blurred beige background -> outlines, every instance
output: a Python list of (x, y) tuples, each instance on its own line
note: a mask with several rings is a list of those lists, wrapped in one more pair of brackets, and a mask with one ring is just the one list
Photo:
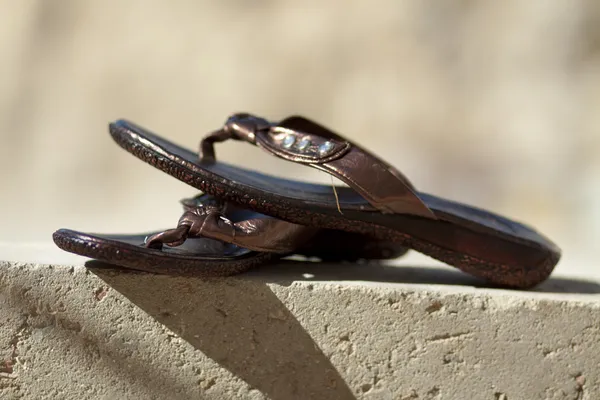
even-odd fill
[[(63, 227), (92, 231), (133, 232), (174, 226), (181, 211), (177, 200), (196, 191), (134, 158), (115, 145), (107, 133), (107, 122), (124, 116), (181, 144), (194, 148), (203, 134), (219, 126), (232, 111), (249, 111), (275, 120), (299, 112), (333, 128), (374, 151), (403, 171), (422, 190), (496, 211), (537, 227), (564, 248), (564, 262), (591, 263), (600, 233), (600, 1), (386, 1), (302, 2), (252, 1), (18, 1), (0, 0), (0, 180), (2, 191), (0, 240), (31, 241), (48, 240), (53, 230)], [(328, 183), (327, 175), (266, 156), (250, 146), (233, 142), (219, 147), (219, 158), (285, 176)]]

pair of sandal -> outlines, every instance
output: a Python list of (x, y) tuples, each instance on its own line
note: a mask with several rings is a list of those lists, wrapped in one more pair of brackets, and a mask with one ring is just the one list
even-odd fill
[[(545, 280), (551, 273), (560, 258), (560, 249), (548, 239), (531, 228), (493, 213), (417, 191), (407, 178), (391, 165), (354, 143), (311, 120), (298, 116), (289, 117), (279, 122), (273, 122), (248, 114), (235, 114), (229, 118), (222, 128), (208, 135), (201, 141), (198, 154), (168, 141), (131, 122), (120, 120), (110, 124), (110, 134), (120, 146), (137, 157), (201, 191), (202, 195), (182, 201), (185, 210), (176, 228), (144, 235), (97, 235), (62, 229), (54, 233), (53, 240), (63, 250), (133, 269), (159, 273), (202, 276), (226, 276), (242, 272), (260, 264), (293, 254), (315, 257), (328, 261), (353, 261), (359, 259), (389, 259), (399, 257), (411, 248), (496, 285), (517, 288), (529, 288)], [(348, 187), (313, 184), (274, 177), (217, 161), (213, 145), (230, 139), (243, 141), (259, 147), (274, 156), (321, 170), (341, 180)]]

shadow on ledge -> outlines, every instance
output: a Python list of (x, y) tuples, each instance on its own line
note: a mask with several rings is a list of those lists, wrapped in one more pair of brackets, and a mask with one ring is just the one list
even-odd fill
[[(483, 280), (469, 275), (451, 267), (392, 266), (379, 263), (346, 263), (336, 264), (283, 260), (276, 264), (266, 265), (248, 272), (243, 276), (260, 278), (267, 282), (288, 285), (295, 281), (361, 281), (379, 283), (421, 284), (469, 286), (479, 288), (501, 288)], [(536, 292), (584, 294), (600, 294), (600, 283), (581, 279), (552, 276), (534, 288), (525, 291)]]
[[(490, 287), (486, 282), (449, 268), (400, 267), (377, 264), (331, 264), (291, 261), (287, 260), (271, 265), (266, 265), (244, 274), (247, 279), (204, 279), (189, 278), (169, 279), (165, 276), (128, 270), (96, 261), (85, 263), (92, 272), (143, 310), (220, 365), (272, 399), (355, 399), (354, 394), (328, 358), (287, 308), (269, 288), (268, 283), (288, 285), (295, 281), (360, 281), (386, 283), (457, 285), (476, 287)], [(539, 292), (574, 293), (600, 293), (600, 284), (582, 280), (563, 278), (551, 278), (533, 290)]]
[(230, 372), (273, 400), (296, 399), (355, 399), (353, 393), (328, 358), (283, 303), (278, 299), (265, 282), (225, 278), (207, 279), (185, 278), (173, 279), (163, 276), (118, 269), (112, 265), (96, 262), (90, 262), (85, 265), (101, 279), (155, 319)]

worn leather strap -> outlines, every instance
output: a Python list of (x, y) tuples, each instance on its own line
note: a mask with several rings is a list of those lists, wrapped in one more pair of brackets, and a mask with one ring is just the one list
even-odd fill
[(152, 235), (146, 239), (146, 247), (161, 248), (163, 244), (173, 247), (182, 245), (189, 238), (206, 237), (233, 244), (254, 251), (279, 253), (281, 254), (293, 252), (299, 248), (315, 235), (319, 229), (291, 223), (275, 218), (262, 215), (236, 222), (232, 222), (227, 216), (234, 206), (230, 204), (203, 203), (203, 196), (182, 201), (185, 211), (179, 220), (177, 228), (168, 230)]
[(359, 193), (374, 207), (384, 213), (406, 214), (435, 219), (435, 215), (416, 194), (413, 186), (405, 176), (392, 166), (372, 154), (368, 151), (326, 128), (301, 116), (293, 116), (285, 119), (279, 123), (272, 123), (262, 118), (246, 114), (235, 114), (229, 118), (222, 129), (210, 134), (201, 141), (199, 154), (201, 162), (211, 163), (216, 161), (213, 143), (229, 139), (242, 140), (258, 146), (275, 156), (297, 163), (305, 164), (328, 173), (344, 182)]

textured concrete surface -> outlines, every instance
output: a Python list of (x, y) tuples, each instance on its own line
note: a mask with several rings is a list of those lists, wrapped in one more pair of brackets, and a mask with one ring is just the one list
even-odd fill
[(122, 272), (94, 262), (83, 266), (83, 258), (63, 254), (49, 247), (4, 246), (0, 260), (34, 260), (0, 262), (0, 398), (7, 399), (222, 399), (227, 398), (262, 399), (471, 399), (478, 400), (555, 399), (592, 400), (600, 397), (600, 281), (555, 277), (533, 292), (515, 292), (481, 288), (479, 283), (451, 269), (433, 265), (418, 269), (423, 260), (413, 255), (396, 267), (369, 265), (324, 265), (290, 262), (262, 268), (240, 277), (208, 281)]

